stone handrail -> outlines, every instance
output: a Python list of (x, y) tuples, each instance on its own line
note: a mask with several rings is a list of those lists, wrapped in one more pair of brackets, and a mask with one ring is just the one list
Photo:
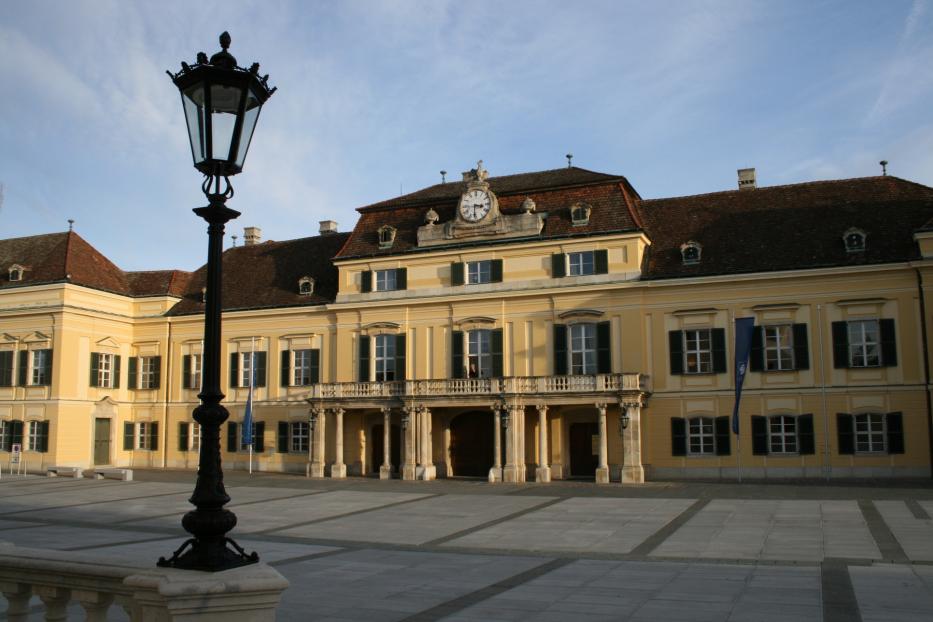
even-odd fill
[(504, 394), (537, 394), (541, 395), (579, 393), (634, 391), (647, 391), (648, 375), (631, 373), (611, 374), (549, 376), (523, 376), (495, 378), (440, 379), (381, 382), (348, 382), (315, 384), (311, 389), (311, 399), (369, 398), (417, 396), (421, 397), (444, 396), (496, 396)]
[(18, 547), (3, 542), (0, 546), (0, 591), (8, 603), (6, 618), (13, 622), (23, 622), (31, 616), (30, 599), (37, 595), (45, 606), (45, 620), (66, 620), (68, 605), (79, 604), (90, 622), (105, 621), (112, 606), (122, 607), (133, 622), (164, 622), (198, 619), (223, 619), (228, 622), (247, 621), (273, 621), (281, 594), (290, 584), (278, 572), (263, 563), (212, 573), (141, 566), (94, 554)]

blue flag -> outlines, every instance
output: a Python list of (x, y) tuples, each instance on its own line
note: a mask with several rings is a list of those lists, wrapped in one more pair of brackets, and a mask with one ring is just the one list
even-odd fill
[(742, 388), (747, 369), (754, 331), (754, 317), (749, 317), (735, 318), (735, 399), (732, 420), (732, 429), (735, 434), (739, 435), (739, 407)]
[(248, 397), (244, 414), (242, 429), (242, 445), (248, 446), (252, 446), (253, 442), (252, 433), (252, 407), (253, 387), (254, 365), (254, 356), (251, 352), (250, 361), (250, 381)]

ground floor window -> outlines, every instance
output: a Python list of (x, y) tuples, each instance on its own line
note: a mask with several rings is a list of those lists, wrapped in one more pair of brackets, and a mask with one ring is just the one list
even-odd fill
[(715, 437), (713, 419), (708, 417), (698, 417), (688, 420), (688, 452), (692, 455), (711, 455), (715, 453)]
[(797, 453), (798, 449), (797, 436), (797, 421), (795, 417), (785, 415), (771, 416), (769, 422), (769, 451), (772, 453)]
[(886, 451), (885, 436), (885, 419), (883, 414), (877, 413), (855, 415), (854, 419), (855, 431), (855, 448), (857, 453), (880, 453)]

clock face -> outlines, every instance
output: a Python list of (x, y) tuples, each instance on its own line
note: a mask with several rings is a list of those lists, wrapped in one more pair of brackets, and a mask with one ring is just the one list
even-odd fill
[(488, 193), (482, 190), (476, 189), (470, 191), (464, 195), (461, 200), (459, 210), (462, 217), (469, 222), (477, 222), (482, 219), (489, 213), (491, 206), (491, 199)]

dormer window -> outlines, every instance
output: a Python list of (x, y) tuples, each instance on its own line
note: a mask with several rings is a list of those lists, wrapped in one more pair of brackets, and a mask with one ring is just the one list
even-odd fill
[(9, 281), (13, 282), (22, 280), (24, 268), (17, 264), (15, 264), (10, 267), (9, 272)]
[(576, 226), (588, 225), (591, 212), (591, 206), (581, 203), (572, 206), (570, 210), (571, 214), (572, 224)]
[(680, 249), (682, 256), (683, 265), (694, 265), (699, 263), (701, 258), (702, 246), (697, 242), (693, 241), (689, 241), (681, 245)]
[(847, 230), (843, 235), (843, 239), (847, 253), (863, 252), (866, 248), (866, 233), (862, 230), (854, 227)]
[(393, 227), (389, 225), (384, 225), (378, 229), (379, 245), (380, 248), (390, 248), (394, 242), (397, 230)]
[(309, 295), (313, 293), (314, 287), (314, 279), (310, 277), (306, 276), (299, 279), (299, 295)]

